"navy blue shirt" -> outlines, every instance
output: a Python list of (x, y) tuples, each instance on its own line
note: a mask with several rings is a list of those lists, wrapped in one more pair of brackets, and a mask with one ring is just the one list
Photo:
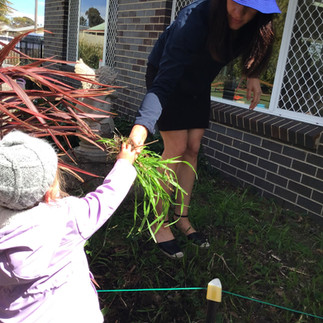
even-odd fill
[(208, 50), (207, 45), (210, 0), (197, 0), (180, 11), (176, 20), (161, 34), (148, 58), (148, 62), (157, 68), (158, 72), (151, 87), (146, 94), (140, 107), (135, 122), (137, 124), (145, 126), (149, 132), (154, 133), (155, 125), (162, 112), (162, 107), (166, 105), (168, 99), (174, 90), (189, 94), (199, 94), (210, 90), (210, 86), (215, 77), (224, 65), (213, 60)]

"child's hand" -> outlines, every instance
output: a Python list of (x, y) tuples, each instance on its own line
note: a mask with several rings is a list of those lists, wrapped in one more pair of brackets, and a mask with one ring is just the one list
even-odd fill
[(133, 164), (138, 155), (137, 151), (134, 149), (132, 149), (132, 145), (129, 143), (122, 143), (121, 150), (117, 157), (117, 159), (124, 159), (128, 160), (131, 164)]

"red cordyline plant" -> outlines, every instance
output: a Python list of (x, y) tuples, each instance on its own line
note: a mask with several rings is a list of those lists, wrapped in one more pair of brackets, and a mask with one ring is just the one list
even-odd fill
[[(16, 129), (32, 134), (37, 137), (51, 137), (61, 153), (66, 154), (74, 161), (68, 151), (72, 146), (69, 140), (69, 136), (75, 136), (101, 148), (103, 148), (98, 141), (99, 135), (93, 132), (84, 119), (106, 118), (113, 114), (83, 102), (82, 98), (89, 98), (95, 101), (102, 101), (97, 97), (111, 94), (115, 90), (112, 86), (100, 83), (84, 75), (57, 69), (60, 64), (74, 63), (50, 58), (33, 58), (15, 49), (17, 43), (31, 32), (27, 32), (16, 37), (8, 44), (0, 43), (3, 47), (0, 51), (0, 139), (11, 130)], [(9, 55), (13, 52), (18, 53), (20, 57), (29, 61), (27, 65), (3, 66), (4, 61), (15, 58)], [(73, 82), (86, 82), (94, 85), (94, 88), (87, 89), (79, 88), (69, 85)], [(34, 84), (33, 89), (24, 89), (19, 84), (19, 78)], [(60, 159), (60, 166), (80, 171), (78, 168), (65, 164)], [(87, 107), (86, 111), (94, 111), (86, 114), (78, 106)]]

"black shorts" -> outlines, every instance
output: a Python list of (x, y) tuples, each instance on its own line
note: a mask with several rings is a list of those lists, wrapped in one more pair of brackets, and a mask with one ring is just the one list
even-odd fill
[[(174, 93), (169, 98), (166, 106), (163, 106), (162, 113), (157, 123), (158, 129), (161, 131), (181, 130), (188, 129), (207, 128), (209, 124), (210, 106), (210, 90), (209, 90), (197, 95), (183, 92), (180, 88), (175, 88)], [(148, 63), (146, 74), (146, 84), (148, 91), (151, 86), (154, 79), (158, 71), (154, 66)]]

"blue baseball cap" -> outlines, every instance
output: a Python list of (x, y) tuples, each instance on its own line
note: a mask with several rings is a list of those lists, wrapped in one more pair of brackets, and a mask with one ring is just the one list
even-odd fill
[(260, 12), (265, 14), (280, 13), (282, 13), (281, 12), (275, 0), (232, 0), (235, 2), (241, 5), (255, 9)]

